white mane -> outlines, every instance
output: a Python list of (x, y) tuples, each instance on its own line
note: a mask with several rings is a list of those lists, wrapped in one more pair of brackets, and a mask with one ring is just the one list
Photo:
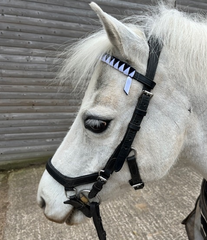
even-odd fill
[[(207, 60), (207, 25), (205, 20), (199, 15), (187, 15), (187, 14), (174, 9), (170, 9), (162, 3), (157, 7), (155, 7), (153, 11), (148, 11), (145, 15), (129, 17), (123, 21), (126, 23), (130, 23), (129, 27), (133, 30), (137, 27), (142, 29), (147, 35), (148, 40), (152, 35), (161, 40), (168, 49), (168, 55), (174, 63), (171, 67), (172, 71), (178, 72), (178, 68), (182, 67), (182, 79), (184, 78), (190, 85), (195, 83), (200, 79), (206, 85), (205, 79), (207, 75), (206, 58)], [(62, 84), (66, 81), (70, 81), (74, 87), (81, 83), (81, 88), (86, 86), (88, 80), (100, 58), (105, 52), (110, 52), (112, 46), (109, 41), (105, 32), (102, 30), (86, 38), (81, 40), (68, 48), (62, 55), (65, 59), (59, 72), (57, 77)], [(175, 65), (178, 61), (180, 65)]]
[(71, 46), (67, 49), (61, 55), (64, 59), (62, 67), (59, 72), (57, 77), (60, 81), (61, 85), (62, 84), (69, 80), (72, 84), (74, 88), (80, 85), (81, 89), (84, 89), (96, 65), (99, 61), (101, 57), (105, 52), (109, 52), (112, 47), (111, 43), (108, 39), (106, 33), (102, 30), (86, 38), (82, 39)]
[(207, 28), (206, 19), (199, 15), (187, 15), (186, 13), (180, 12), (174, 9), (167, 9), (164, 5), (160, 5), (158, 14), (150, 17), (148, 19), (145, 26), (149, 32), (149, 35), (155, 35), (159, 39), (161, 39), (168, 50), (168, 58), (171, 58), (171, 65), (168, 67), (173, 70), (170, 72), (180, 73), (181, 79), (185, 81), (191, 88), (193, 83), (194, 85), (198, 85), (198, 81), (202, 81), (201, 87), (207, 86), (206, 75), (207, 77), (207, 69), (206, 65), (207, 53)]

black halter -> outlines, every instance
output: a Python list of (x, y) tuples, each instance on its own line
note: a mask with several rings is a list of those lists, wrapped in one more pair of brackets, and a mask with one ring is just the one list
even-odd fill
[[(102, 57), (102, 61), (108, 64), (112, 67), (120, 71), (128, 76), (127, 81), (132, 79), (136, 80), (144, 85), (142, 91), (141, 95), (140, 95), (132, 117), (122, 141), (117, 147), (112, 155), (107, 162), (104, 168), (98, 172), (91, 174), (73, 178), (65, 176), (58, 171), (51, 163), (51, 159), (47, 162), (46, 169), (53, 178), (65, 187), (65, 191), (75, 191), (76, 186), (94, 183), (92, 189), (87, 192), (83, 190), (81, 193), (70, 196), (68, 201), (64, 202), (66, 204), (71, 204), (75, 208), (83, 212), (86, 217), (92, 217), (100, 240), (106, 240), (106, 234), (103, 228), (99, 210), (99, 201), (93, 201), (106, 183), (110, 177), (112, 173), (120, 171), (126, 159), (131, 175), (130, 185), (134, 187), (135, 190), (143, 188), (144, 184), (140, 176), (138, 166), (136, 160), (136, 153), (131, 147), (136, 134), (139, 129), (144, 116), (146, 115), (148, 106), (151, 98), (153, 95), (150, 91), (154, 88), (155, 82), (153, 81), (156, 71), (162, 46), (156, 39), (151, 38), (148, 43), (150, 48), (147, 67), (145, 76), (139, 73), (128, 64), (110, 55), (106, 54)], [(127, 89), (125, 92), (128, 94), (129, 89), (127, 85)], [(134, 152), (133, 156), (129, 156), (131, 152)]]

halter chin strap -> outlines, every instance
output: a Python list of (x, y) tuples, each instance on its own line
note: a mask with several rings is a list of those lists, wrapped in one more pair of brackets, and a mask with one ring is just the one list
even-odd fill
[[(128, 64), (108, 54), (104, 54), (101, 60), (107, 64), (128, 76), (126, 82), (124, 89), (125, 93), (129, 94), (132, 79), (133, 79), (143, 84), (142, 92), (138, 99), (134, 112), (123, 139), (107, 162), (104, 168), (98, 172), (92, 174), (71, 178), (60, 173), (52, 164), (50, 159), (47, 163), (46, 168), (49, 174), (58, 182), (65, 187), (65, 191), (74, 191), (77, 186), (94, 183), (91, 190), (82, 192), (69, 197), (65, 204), (71, 204), (75, 208), (83, 212), (84, 215), (88, 217), (92, 217), (100, 240), (106, 240), (106, 234), (103, 228), (99, 210), (99, 199), (97, 202), (97, 194), (101, 191), (113, 172), (117, 172), (121, 170), (125, 161), (127, 161), (131, 175), (131, 180), (129, 180), (130, 185), (134, 187), (135, 190), (143, 188), (144, 184), (140, 176), (139, 170), (136, 159), (136, 151), (131, 147), (134, 139), (143, 119), (147, 112), (147, 110), (150, 100), (153, 95), (150, 91), (154, 88), (155, 84), (153, 81), (156, 71), (162, 46), (156, 39), (151, 38), (148, 43), (149, 45), (149, 54), (146, 73), (145, 76), (139, 73)], [(131, 151), (135, 154), (130, 155)]]

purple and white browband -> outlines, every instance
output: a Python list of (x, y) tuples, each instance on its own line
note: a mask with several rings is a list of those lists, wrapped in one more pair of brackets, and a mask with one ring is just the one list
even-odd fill
[(101, 59), (102, 62), (106, 63), (115, 69), (119, 71), (127, 76), (128, 76), (124, 87), (124, 91), (128, 96), (130, 88), (131, 87), (132, 79), (134, 76), (136, 72), (136, 70), (128, 64), (122, 61), (117, 58), (106, 53), (106, 54), (103, 55)]

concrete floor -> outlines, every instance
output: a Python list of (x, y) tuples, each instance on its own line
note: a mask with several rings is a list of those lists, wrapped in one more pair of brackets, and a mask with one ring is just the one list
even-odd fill
[[(183, 165), (179, 164), (173, 168), (168, 176), (161, 180), (146, 186), (143, 190), (137, 191), (131, 190), (124, 196), (122, 196), (113, 201), (102, 204), (101, 209), (104, 227), (107, 233), (107, 239), (112, 240), (155, 240), (188, 240), (184, 227), (181, 222), (193, 208), (196, 199), (199, 193), (202, 178), (196, 173)], [(44, 216), (36, 203), (36, 195), (38, 184), (45, 166), (39, 166), (15, 171), (0, 173), (0, 240), (91, 240), (98, 239), (91, 219), (81, 225), (69, 227), (64, 224), (61, 225), (48, 221)]]

